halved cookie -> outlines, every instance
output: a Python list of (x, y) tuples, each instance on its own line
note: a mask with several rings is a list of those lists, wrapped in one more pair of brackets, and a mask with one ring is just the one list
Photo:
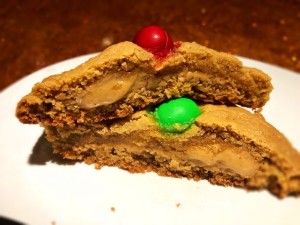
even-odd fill
[(212, 103), (232, 105), (236, 104), (254, 109), (260, 108), (268, 101), (272, 86), (270, 82), (270, 77), (261, 71), (253, 68), (243, 67), (242, 63), (234, 56), (218, 52), (195, 43), (179, 42), (175, 44), (176, 48), (164, 60), (156, 59), (152, 54), (131, 42), (122, 42), (109, 47), (100, 54), (74, 69), (58, 75), (51, 76), (34, 86), (31, 93), (24, 97), (19, 103), (17, 109), (17, 115), (22, 123), (37, 123), (42, 122), (47, 125), (55, 126), (74, 125), (88, 122), (93, 123), (108, 119), (119, 118), (129, 116), (134, 112), (150, 105), (155, 105), (167, 100), (184, 96), (206, 103)]
[(202, 113), (191, 127), (183, 133), (174, 133), (164, 132), (157, 122), (152, 112), (141, 110), (126, 118), (105, 121), (95, 124), (85, 124), (79, 125), (75, 128), (68, 126), (63, 128), (51, 126), (45, 126), (47, 137), (53, 144), (54, 152), (61, 154), (66, 158), (83, 160), (88, 163), (94, 163), (98, 169), (106, 165), (119, 167), (134, 172), (154, 171), (161, 175), (179, 177), (184, 177), (197, 180), (206, 179), (215, 184), (240, 187), (248, 189), (267, 189), (278, 197), (284, 197), (288, 195), (300, 195), (300, 155), (283, 135), (265, 120), (261, 114), (250, 112), (242, 108), (208, 104), (200, 106)]

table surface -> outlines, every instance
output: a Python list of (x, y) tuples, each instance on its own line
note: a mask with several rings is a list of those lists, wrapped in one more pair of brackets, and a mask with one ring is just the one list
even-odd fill
[(271, 0), (254, 0), (250, 1), (234, 0), (229, 1), (213, 0), (209, 1), (199, 0), (186, 0), (182, 1), (166, 0), (139, 1), (105, 0), (98, 1), (88, 0), (59, 1), (49, 0), (30, 0), (26, 1), (10, 0), (0, 0), (0, 72), (1, 76), (0, 89), (1, 90), (21, 78), (41, 68), (59, 61), (81, 55), (100, 51), (111, 44), (126, 40), (131, 40), (139, 28), (148, 25), (160, 25), (167, 30), (175, 41), (194, 41), (211, 48), (277, 65), (300, 73), (300, 0), (275, 1)]

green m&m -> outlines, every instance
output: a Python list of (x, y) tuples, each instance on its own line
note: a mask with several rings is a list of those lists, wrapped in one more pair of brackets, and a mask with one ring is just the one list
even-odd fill
[(175, 99), (162, 104), (157, 108), (155, 110), (154, 114), (161, 128), (166, 132), (179, 133), (184, 131), (188, 128), (194, 123), (196, 119), (201, 113), (201, 112), (197, 104), (193, 100), (186, 98), (181, 98)]

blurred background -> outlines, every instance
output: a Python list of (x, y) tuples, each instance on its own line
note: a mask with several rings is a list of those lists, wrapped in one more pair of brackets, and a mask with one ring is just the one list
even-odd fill
[(132, 39), (136, 32), (142, 27), (148, 25), (159, 25), (165, 28), (171, 35), (174, 41), (194, 41), (211, 48), (237, 55), (258, 60), (283, 67), (294, 71), (300, 74), (300, 0), (287, 0), (283, 1), (271, 0), (254, 0), (250, 1), (234, 0), (225, 1), (217, 0), (153, 0), (149, 1), (119, 0), (33, 0), (22, 1), (18, 0), (0, 0), (0, 72), (1, 76), (0, 91), (17, 80), (41, 68), (62, 60), (90, 53), (99, 52), (111, 44)]

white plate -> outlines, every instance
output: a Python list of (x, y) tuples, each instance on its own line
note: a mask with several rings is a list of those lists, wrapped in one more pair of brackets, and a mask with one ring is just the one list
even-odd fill
[[(55, 158), (50, 154), (43, 156), (36, 151), (42, 147), (49, 150), (48, 145), (44, 146), (41, 138), (37, 147), (34, 148), (43, 131), (38, 125), (26, 125), (19, 123), (15, 116), (16, 105), (22, 96), (28, 93), (33, 85), (44, 77), (70, 69), (87, 60), (91, 55), (87, 55), (58, 63), (38, 71), (20, 80), (0, 93), (0, 196), (0, 215), (29, 224), (97, 224), (145, 224), (207, 224), (252, 224), (300, 224), (300, 198), (289, 197), (283, 200), (279, 200), (266, 191), (250, 192), (235, 188), (227, 188), (212, 185), (205, 181), (196, 182), (183, 179), (160, 177), (154, 173), (140, 174), (132, 174), (114, 167), (106, 167), (97, 171), (93, 166), (82, 163), (77, 163), (73, 165), (54, 162)], [(271, 95), (271, 99), (264, 108), (263, 113), (267, 120), (287, 136), (296, 148), (300, 150), (300, 103), (300, 78), (299, 74), (263, 63), (252, 60), (241, 58), (245, 65), (259, 68), (269, 74), (273, 79), (274, 90)], [(41, 157), (39, 163), (36, 157)]]

